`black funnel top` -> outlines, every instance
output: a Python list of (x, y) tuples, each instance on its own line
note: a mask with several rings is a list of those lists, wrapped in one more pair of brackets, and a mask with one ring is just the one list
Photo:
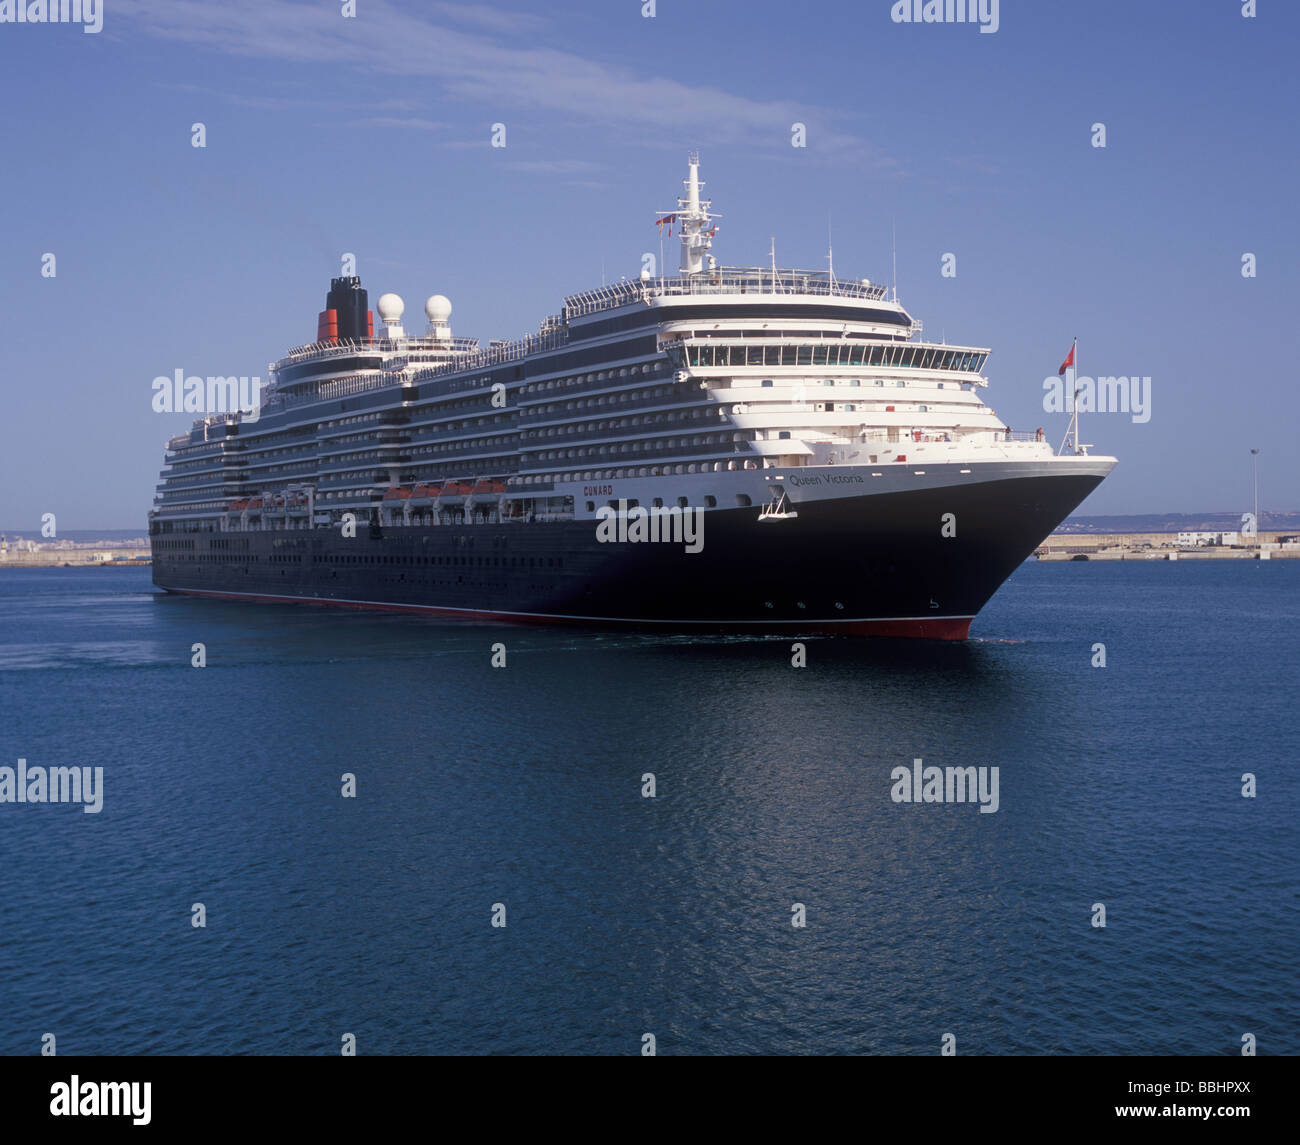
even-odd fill
[(327, 296), (326, 309), (337, 311), (338, 337), (340, 341), (366, 341), (369, 335), (367, 291), (360, 286), (360, 278), (356, 276), (334, 278)]

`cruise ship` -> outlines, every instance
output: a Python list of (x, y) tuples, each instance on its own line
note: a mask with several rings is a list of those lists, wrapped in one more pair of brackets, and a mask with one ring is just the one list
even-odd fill
[(570, 296), (531, 336), (486, 344), (451, 334), (451, 302), (439, 293), (427, 299), (425, 333), (406, 333), (402, 299), (387, 293), (377, 301), (379, 330), (358, 277), (334, 278), (312, 342), (274, 362), (260, 409), (206, 415), (169, 443), (149, 525), (155, 585), (170, 593), (235, 600), (367, 608), (498, 623), (549, 623), (678, 632), (845, 634), (958, 640), (1005, 579), (1114, 467), (1116, 459), (1052, 447), (1039, 432), (1012, 432), (982, 400), (989, 349), (931, 341), (886, 285), (811, 269), (720, 266), (711, 251), (718, 227), (692, 154), (678, 205), (655, 220), (681, 241), (677, 276), (649, 273)]

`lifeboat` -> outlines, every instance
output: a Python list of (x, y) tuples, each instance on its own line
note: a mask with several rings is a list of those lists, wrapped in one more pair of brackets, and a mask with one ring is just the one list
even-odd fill
[(263, 498), (258, 497), (252, 499), (247, 502), (247, 508), (250, 510), (261, 510), (263, 507)]
[(386, 491), (383, 497), (384, 503), (390, 503), (409, 499), (412, 495), (412, 491), (401, 487), (395, 487)]
[(232, 513), (240, 513), (248, 507), (248, 502), (245, 500), (233, 500), (228, 507), (228, 512)]

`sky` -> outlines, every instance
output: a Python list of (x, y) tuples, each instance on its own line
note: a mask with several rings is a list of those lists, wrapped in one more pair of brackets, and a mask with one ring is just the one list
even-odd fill
[(345, 0), (104, 0), (100, 32), (74, 25), (0, 22), (0, 307), (9, 328), (0, 357), (0, 528), (34, 535), (50, 511), (61, 529), (145, 527), (166, 442), (195, 416), (154, 412), (152, 379), (171, 374), (262, 376), (285, 348), (313, 341), (326, 290), (350, 252), (372, 303), (387, 290), (406, 299), (408, 330), (423, 333), (422, 300), (438, 291), (453, 300), (452, 332), (481, 339), (521, 337), (562, 306), (563, 296), (640, 272), (643, 253), (660, 254), (654, 213), (675, 207), (688, 151), (696, 149), (720, 225), (713, 251), (723, 265), (767, 265), (773, 236), (780, 265), (824, 268), (830, 236), (837, 275), (890, 281), (895, 236), (899, 298), (933, 339), (991, 348), (984, 398), (1010, 426), (1062, 436), (1067, 416), (1044, 411), (1044, 389), (1077, 336), (1081, 374), (1151, 378), (1149, 420), (1120, 411), (1082, 414), (1081, 438), (1120, 463), (1078, 513), (1248, 511), (1257, 448), (1261, 510), (1300, 510), (1296, 360), (1300, 262), (1297, 215), (1300, 4), (1261, 0), (1250, 18), (1242, 1), (1000, 0), (995, 32), (970, 23), (896, 23), (891, 0), (583, 0), (444, 2)]

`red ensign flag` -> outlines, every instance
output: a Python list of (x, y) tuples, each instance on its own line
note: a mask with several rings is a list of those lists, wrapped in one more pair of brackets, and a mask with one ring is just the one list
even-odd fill
[(1076, 342), (1072, 347), (1067, 357), (1058, 370), (1058, 376), (1063, 376), (1067, 368), (1074, 366)]

